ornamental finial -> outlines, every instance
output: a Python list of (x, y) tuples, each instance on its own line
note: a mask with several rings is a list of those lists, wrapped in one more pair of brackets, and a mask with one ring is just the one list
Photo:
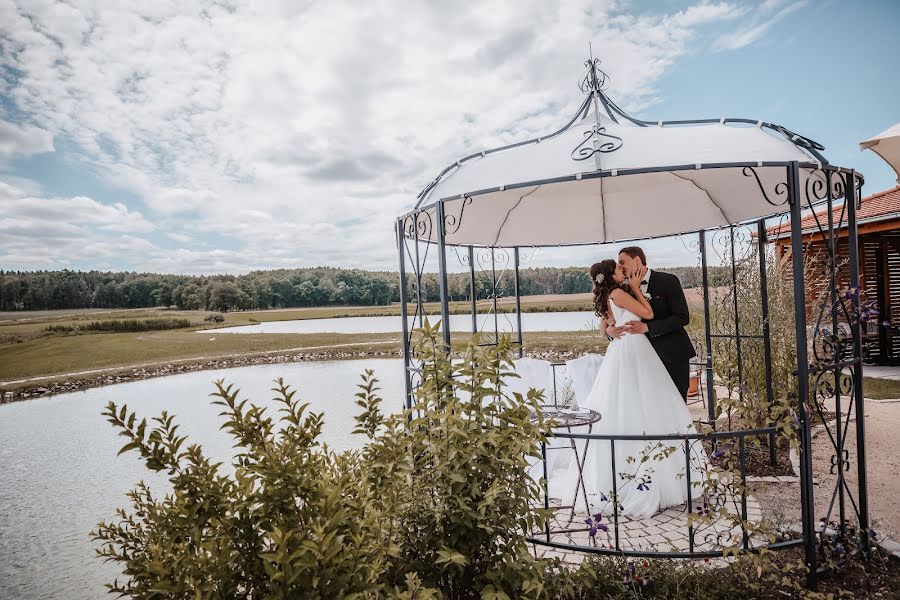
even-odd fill
[(589, 58), (584, 64), (587, 70), (579, 85), (582, 93), (589, 94), (606, 89), (609, 79), (608, 75), (599, 67), (601, 60), (593, 57), (591, 44), (589, 42)]

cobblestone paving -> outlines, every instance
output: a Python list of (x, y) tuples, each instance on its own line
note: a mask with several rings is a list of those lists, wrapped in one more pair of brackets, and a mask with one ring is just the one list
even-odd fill
[[(620, 515), (618, 529), (619, 549), (626, 550), (665, 552), (687, 552), (690, 548), (688, 521), (686, 506), (682, 505), (669, 508), (648, 519), (636, 520)], [(609, 528), (608, 532), (598, 531), (594, 539), (590, 538), (588, 529), (584, 522), (588, 515), (576, 512), (570, 521), (571, 509), (560, 508), (555, 511), (555, 517), (551, 524), (550, 542), (590, 547), (615, 548), (615, 532), (612, 515), (603, 519)], [(714, 551), (741, 543), (742, 533), (740, 528), (733, 528), (731, 519), (720, 518), (708, 525), (696, 525), (693, 532), (695, 552)], [(538, 557), (560, 557), (564, 562), (574, 565), (580, 564), (588, 554), (533, 544), (533, 552)], [(754, 496), (747, 496), (747, 521), (758, 524), (761, 518), (761, 509)], [(740, 511), (740, 498), (729, 498), (726, 504), (729, 512)], [(748, 542), (750, 548), (761, 543), (750, 536)], [(545, 539), (545, 535), (537, 535), (541, 539)], [(698, 506), (696, 499), (693, 505)]]

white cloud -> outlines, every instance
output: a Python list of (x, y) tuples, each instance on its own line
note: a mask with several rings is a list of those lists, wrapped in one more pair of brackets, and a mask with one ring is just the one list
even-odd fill
[(87, 197), (79, 196), (68, 198), (41, 198), (27, 195), (20, 190), (0, 181), (0, 217), (8, 219), (38, 223), (61, 223), (94, 227), (106, 231), (137, 233), (146, 233), (154, 230), (154, 225), (148, 221), (139, 213), (129, 210), (123, 203), (104, 204)]
[(54, 150), (52, 133), (38, 127), (19, 125), (0, 120), (0, 158), (16, 156), (26, 156), (39, 153), (50, 152)]
[[(145, 202), (141, 212), (164, 221), (175, 231), (190, 231), (190, 238), (168, 237), (186, 246), (176, 251), (147, 248), (124, 258), (128, 265), (147, 265), (170, 271), (196, 272), (323, 264), (396, 268), (392, 218), (414, 205), (416, 192), (447, 164), (464, 154), (553, 130), (568, 118), (581, 99), (576, 86), (590, 41), (611, 78), (610, 92), (626, 109), (643, 109), (657, 101), (656, 81), (687, 51), (697, 32), (745, 13), (740, 3), (700, 3), (670, 14), (637, 17), (623, 12), (616, 1), (486, 2), (447, 8), (443, 4), (399, 2), (263, 3), (239, 0), (228, 3), (52, 2), (19, 6), (11, 0), (0, 0), (0, 60), (20, 76), (6, 89), (8, 100), (38, 128), (71, 144), (108, 182), (137, 194)], [(137, 211), (102, 205), (126, 223)], [(225, 237), (229, 249), (208, 249), (202, 242)]]
[(174, 232), (171, 232), (166, 234), (168, 238), (172, 239), (174, 241), (184, 244), (193, 241), (191, 237), (187, 235)]
[[(734, 50), (743, 48), (758, 41), (776, 24), (790, 14), (803, 7), (807, 4), (807, 0), (798, 1), (779, 9), (779, 7), (784, 4), (784, 0), (766, 0), (755, 13), (756, 18), (750, 20), (749, 24), (721, 36), (714, 42), (713, 47), (719, 50)], [(772, 10), (778, 9), (773, 15)]]
[(153, 244), (136, 234), (152, 232), (154, 228), (142, 215), (130, 210), (121, 203), (110, 205), (101, 203), (87, 197), (55, 198), (35, 197), (10, 184), (0, 181), (0, 263), (6, 268), (63, 268), (77, 266), (84, 268), (114, 264), (124, 256), (130, 256), (139, 262), (141, 254), (153, 248)]

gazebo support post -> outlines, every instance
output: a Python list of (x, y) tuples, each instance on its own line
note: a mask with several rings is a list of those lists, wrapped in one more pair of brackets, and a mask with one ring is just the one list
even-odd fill
[[(854, 359), (856, 363), (852, 370), (856, 415), (856, 437), (858, 488), (858, 501), (860, 546), (865, 557), (869, 556), (869, 526), (865, 440), (865, 430), (862, 361), (861, 333), (859, 319), (852, 329)], [(856, 177), (855, 171), (850, 172), (845, 190), (845, 202), (848, 208), (848, 254), (851, 286), (860, 288), (858, 255)], [(859, 295), (855, 293), (852, 297), (854, 314), (859, 315)]]
[[(520, 288), (520, 251), (519, 247), (514, 247), (514, 275), (515, 303), (517, 324), (518, 354), (521, 359), (524, 354), (522, 327), (521, 299)], [(555, 384), (555, 374), (554, 376), (554, 386)]]
[[(840, 173), (833, 173), (830, 169), (826, 173), (828, 242), (829, 270), (829, 302), (832, 335), (838, 336), (838, 294), (837, 271), (839, 267), (837, 258), (838, 246), (838, 241), (835, 229), (833, 209), (834, 194), (832, 186), (834, 177), (842, 178)], [(843, 457), (845, 439), (842, 432), (843, 420), (841, 401), (841, 389), (840, 382), (842, 368), (839, 364), (843, 357), (838, 354), (831, 359), (835, 364), (832, 373), (835, 383), (834, 387), (836, 446), (836, 456)], [(844, 465), (843, 460), (836, 470), (837, 480), (837, 492), (840, 538), (843, 542), (846, 538), (846, 510)], [(848, 405), (848, 413), (853, 408)]]
[[(422, 213), (416, 210), (413, 214), (414, 246), (415, 251), (414, 256), (415, 263), (414, 267), (416, 300), (417, 306), (416, 313), (418, 316), (418, 328), (423, 328), (424, 312), (424, 308), (422, 294), (422, 277), (423, 265), (421, 261), (419, 245), (420, 240), (419, 231), (419, 218)], [(426, 249), (426, 258), (427, 256), (427, 247)]]
[(740, 330), (739, 303), (737, 282), (737, 266), (735, 247), (735, 228), (733, 224), (729, 229), (732, 279), (734, 322), (734, 336), (736, 348), (737, 376), (739, 401), (743, 402), (744, 397), (742, 352), (741, 343), (742, 338)]
[(709, 421), (714, 430), (716, 429), (714, 380), (711, 329), (711, 318), (709, 302), (709, 290), (706, 234), (705, 230), (699, 230), (699, 246), (701, 259), (702, 283), (704, 302), (705, 336), (706, 360), (706, 382), (707, 404)]
[(439, 268), (439, 286), (441, 318), (442, 325), (441, 326), (443, 337), (448, 352), (450, 352), (451, 337), (449, 317), (448, 283), (447, 272), (446, 251), (445, 228), (445, 209), (444, 202), (440, 201), (437, 205), (436, 217), (437, 223), (438, 256)]
[[(769, 317), (766, 248), (767, 239), (766, 234), (765, 219), (760, 219), (757, 223), (757, 232), (761, 297), (762, 332), (763, 336), (766, 388), (769, 423), (771, 427), (771, 413), (774, 402), (774, 393), (772, 375), (770, 329)], [(769, 445), (770, 465), (776, 465), (776, 436), (773, 432), (769, 437)]]
[(791, 220), (792, 274), (794, 289), (795, 326), (797, 363), (797, 412), (800, 423), (800, 474), (801, 514), (805, 551), (805, 564), (808, 569), (807, 583), (810, 588), (815, 587), (817, 578), (816, 534), (813, 515), (813, 493), (810, 424), (806, 405), (809, 399), (809, 368), (807, 344), (807, 314), (803, 248), (801, 222), (800, 178), (798, 162), (793, 161), (787, 169)]
[(476, 294), (475, 277), (474, 254), (473, 246), (469, 245), (468, 248), (469, 276), (469, 284), (470, 306), (472, 322), (472, 333), (474, 336), (477, 332), (477, 313)]
[(405, 406), (408, 411), (412, 408), (412, 389), (409, 369), (410, 365), (409, 331), (407, 306), (408, 301), (406, 267), (405, 264), (406, 241), (403, 229), (402, 220), (398, 220), (396, 224), (396, 232), (399, 256), (400, 292), (402, 339), (402, 349), (404, 362)]

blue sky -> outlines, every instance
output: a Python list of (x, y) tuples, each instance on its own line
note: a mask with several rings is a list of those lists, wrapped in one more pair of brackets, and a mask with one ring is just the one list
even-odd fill
[[(858, 151), (858, 143), (900, 121), (899, 35), (900, 3), (770, 0), (755, 2), (462, 2), (451, 12), (441, 3), (262, 3), (248, 1), (159, 3), (67, 2), (23, 3), (0, 1), (0, 269), (100, 269), (210, 273), (321, 265), (395, 269), (392, 219), (412, 206), (419, 188), (457, 156), (550, 131), (566, 121), (581, 99), (576, 85), (590, 41), (612, 80), (608, 93), (633, 114), (650, 119), (745, 117), (776, 122), (824, 144), (830, 162), (863, 171), (868, 194), (896, 185), (893, 172), (874, 154)], [(615, 249), (542, 252), (534, 264), (586, 264)], [(659, 266), (689, 263), (679, 242), (648, 243), (649, 258)]]

